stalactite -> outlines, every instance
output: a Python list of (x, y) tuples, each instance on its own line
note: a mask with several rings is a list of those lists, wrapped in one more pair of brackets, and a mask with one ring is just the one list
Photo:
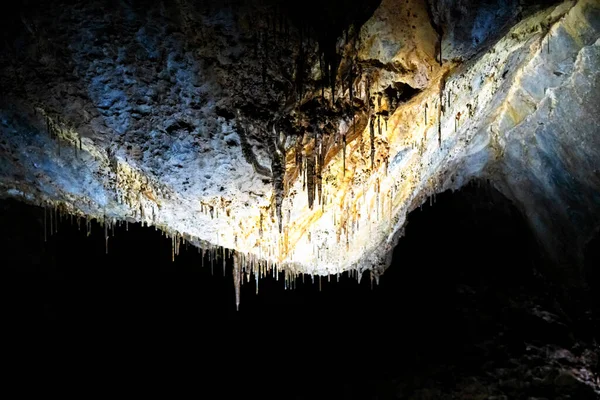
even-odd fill
[(240, 299), (241, 274), (240, 265), (239, 255), (236, 251), (233, 262), (233, 274), (235, 293), (236, 306), (236, 310), (239, 311)]
[(364, 99), (366, 104), (367, 104), (367, 110), (369, 111), (371, 110), (370, 91), (370, 79), (368, 75), (366, 79), (365, 96), (366, 98)]
[(375, 143), (374, 122), (374, 118), (373, 115), (370, 119), (370, 139), (371, 151), (370, 155), (371, 161), (371, 169), (375, 168), (374, 167), (375, 149)]
[(51, 208), (50, 213), (50, 235), (52, 235), (54, 234), (53, 221), (53, 211)]
[(438, 29), (439, 41), (439, 65), (442, 66), (443, 64), (442, 51), (443, 35), (443, 31), (440, 30), (442, 29)]
[[(254, 273), (255, 285), (255, 294), (258, 295), (259, 289), (259, 278), (260, 280), (259, 272), (255, 271)], [(254, 263), (254, 260), (253, 261)]]
[(263, 214), (261, 210), (259, 220), (259, 236), (262, 240), (263, 236)]
[[(348, 132), (344, 132), (343, 134), (342, 132), (342, 137), (343, 157), (343, 175), (345, 178), (346, 166), (346, 148), (347, 144), (346, 133)], [(353, 116), (353, 127), (354, 125), (354, 114)]]
[(306, 162), (306, 182), (309, 208), (312, 210), (315, 197), (315, 167), (314, 162), (315, 164), (315, 158), (313, 154), (312, 154), (307, 157)]
[(283, 228), (282, 207), (284, 192), (285, 158), (285, 149), (283, 144), (280, 139), (280, 133), (277, 128), (276, 123), (273, 123), (272, 128), (272, 135), (271, 140), (269, 143), (269, 148), (272, 152), (273, 156), (272, 158), (271, 167), (273, 178), (274, 195), (275, 211), (277, 215), (279, 231), (280, 234)]
[(393, 204), (393, 188), (392, 186), (392, 190), (389, 191), (388, 199), (389, 205), (389, 216), (390, 224), (392, 220)]
[(332, 70), (332, 67), (331, 63), (328, 63), (328, 74), (330, 82), (332, 101), (332, 108), (335, 104), (335, 90), (336, 76), (335, 71)]
[(316, 140), (315, 147), (316, 145), (315, 164), (315, 170), (316, 192), (317, 200), (319, 205), (322, 204), (322, 166), (323, 162), (322, 147), (322, 134), (317, 132)]
[(295, 164), (296, 168), (300, 169), (302, 166), (302, 141), (301, 139), (297, 139), (294, 149), (295, 153)]
[(308, 168), (307, 164), (308, 154), (306, 157), (303, 155), (301, 170), (302, 178), (302, 190), (305, 191), (307, 190), (307, 168)]
[(226, 275), (226, 262), (225, 249), (226, 248), (222, 247), (222, 259), (223, 277), (227, 276)]
[(321, 74), (321, 99), (324, 104), (325, 100), (325, 96), (324, 92), (326, 79), (324, 71), (322, 57), (323, 57), (321, 53), (319, 55), (319, 66)]
[(459, 111), (456, 115), (455, 120), (455, 134), (457, 130), (460, 122), (461, 114)]
[(442, 115), (444, 112), (443, 97), (446, 83), (445, 78), (446, 80), (445, 75), (441, 77), (440, 84), (439, 102), (438, 109), (438, 144), (441, 148), (442, 136)]
[(174, 262), (175, 258), (175, 246), (174, 237), (171, 237), (171, 248), (172, 262)]
[(348, 222), (346, 219), (344, 222), (344, 230), (346, 238), (346, 251), (349, 251), (349, 230), (347, 224), (348, 226)]
[(341, 91), (343, 97), (345, 95), (346, 87), (346, 79), (342, 78), (340, 84), (341, 82)]
[(377, 212), (376, 210), (377, 217), (377, 221), (379, 221), (380, 195), (380, 182), (379, 177), (377, 177), (376, 182), (376, 206)]
[(108, 254), (108, 241), (109, 237), (108, 232), (108, 225), (106, 219), (106, 215), (104, 218), (105, 240), (105, 246), (106, 254)]
[(45, 204), (44, 206), (44, 238), (44, 242), (47, 242), (47, 210)]

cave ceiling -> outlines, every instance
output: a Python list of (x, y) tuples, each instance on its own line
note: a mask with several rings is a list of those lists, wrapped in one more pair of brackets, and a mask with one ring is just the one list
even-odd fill
[(291, 280), (300, 274), (329, 275), (347, 272), (360, 278), (366, 270), (377, 280), (389, 263), (392, 249), (403, 232), (407, 214), (440, 192), (457, 189), (474, 179), (488, 180), (520, 208), (551, 258), (560, 264), (578, 263), (578, 253), (600, 224), (600, 131), (600, 2), (592, 0), (558, 2), (445, 0), (317, 1), (178, 1), (31, 1), (3, 15), (3, 48), (0, 60), (0, 195), (46, 207), (50, 216), (58, 212), (101, 221), (107, 226), (128, 221), (155, 226), (173, 239), (173, 255), (184, 240), (208, 250), (223, 247), (235, 251), (237, 280), (243, 271), (261, 276), (279, 269)]

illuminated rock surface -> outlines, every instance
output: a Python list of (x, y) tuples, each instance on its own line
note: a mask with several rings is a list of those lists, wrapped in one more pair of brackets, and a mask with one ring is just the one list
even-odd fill
[(157, 227), (174, 238), (174, 254), (182, 238), (207, 249), (219, 246), (236, 250), (236, 266), (260, 275), (271, 273), (275, 264), (291, 279), (301, 273), (325, 275), (349, 271), (360, 278), (366, 270), (377, 280), (386, 268), (408, 212), (446, 190), (459, 188), (473, 178), (486, 178), (519, 206), (554, 261), (577, 266), (583, 246), (600, 224), (600, 135), (600, 3), (590, 0), (543, 6), (498, 2), (443, 1), (432, 7), (420, 0), (371, 2), (354, 13), (326, 7), (305, 18), (319, 2), (309, 2), (306, 10), (254, 2), (238, 7), (206, 2), (199, 5), (182, 0), (171, 6), (121, 3), (106, 11), (100, 1), (68, 6), (58, 4), (38, 12), (28, 8), (8, 21), (0, 71), (0, 194), (104, 222), (107, 228), (118, 221), (140, 221)]

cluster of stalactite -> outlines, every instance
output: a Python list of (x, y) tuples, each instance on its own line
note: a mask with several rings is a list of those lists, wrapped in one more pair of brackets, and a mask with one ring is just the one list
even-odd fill
[[(274, 262), (278, 255), (275, 249), (271, 249), (265, 254), (256, 254), (240, 252), (199, 240), (188, 234), (154, 225), (155, 230), (160, 230), (163, 236), (171, 240), (171, 259), (174, 263), (183, 246), (190, 244), (196, 247), (201, 255), (202, 267), (209, 265), (213, 275), (215, 267), (222, 268), (223, 277), (227, 274), (228, 259), (233, 261), (232, 273), (235, 288), (236, 308), (240, 306), (240, 289), (243, 284), (250, 283), (252, 276), (258, 293), (259, 281), (267, 276), (271, 276), (278, 281), (282, 279), (286, 290), (294, 289), (300, 279), (304, 284), (307, 274), (301, 273), (295, 264)], [(107, 216), (95, 217), (81, 215), (65, 203), (55, 202), (41, 204), (44, 211), (44, 240), (58, 232), (59, 223), (68, 222), (72, 225), (77, 225), (78, 230), (83, 230), (89, 238), (92, 233), (92, 226), (95, 221), (102, 228), (106, 254), (109, 254), (109, 239), (115, 236), (115, 227), (124, 227), (127, 232), (130, 222)], [(343, 226), (347, 243), (355, 230), (359, 230), (359, 223), (355, 212), (350, 208), (356, 208), (356, 202), (347, 202), (341, 217), (345, 220), (338, 225)], [(355, 269), (345, 271), (348, 277), (353, 278), (360, 282), (363, 273)], [(217, 207), (205, 204), (201, 206), (203, 211), (211, 213), (216, 216)], [(322, 279), (321, 275), (310, 274), (310, 279), (313, 284), (318, 284), (320, 289)], [(378, 281), (378, 277), (371, 271), (371, 280)], [(387, 193), (391, 205), (392, 190)], [(341, 273), (334, 274), (339, 281)], [(142, 226), (151, 226), (146, 222), (142, 222)], [(331, 281), (331, 274), (327, 274), (327, 280)], [(280, 246), (286, 246), (283, 240)], [(362, 206), (365, 202), (363, 197)]]
[(318, 205), (323, 204), (323, 185), (322, 185), (326, 146), (328, 142), (328, 135), (318, 131), (314, 134), (308, 134), (310, 143), (306, 150), (306, 154), (300, 154), (298, 158), (299, 163), (298, 167), (301, 169), (303, 182), (302, 187), (306, 191), (309, 208), (312, 209), (316, 200)]
[[(382, 127), (399, 103), (399, 98), (387, 93), (372, 94), (373, 68), (358, 61), (358, 34), (361, 23), (356, 10), (344, 10), (338, 15), (339, 10), (326, 10), (324, 15), (309, 15), (289, 9), (287, 4), (275, 4), (271, 7), (264, 9), (257, 21), (257, 29), (253, 30), (254, 55), (261, 63), (263, 85), (267, 94), (272, 85), (268, 81), (273, 75), (287, 76), (293, 84), (291, 93), (285, 93), (285, 104), (281, 110), (244, 108), (243, 104), (237, 105), (236, 125), (240, 136), (244, 156), (257, 173), (268, 177), (273, 186), (273, 194), (269, 214), (276, 219), (280, 236), (286, 237), (283, 205), (295, 178), (301, 179), (309, 209), (314, 209), (318, 205), (324, 207), (327, 201), (323, 182), (328, 164), (340, 151), (342, 158), (342, 176), (346, 175), (348, 145), (360, 135), (370, 120), (373, 125), (370, 143), (372, 172), (381, 164), (375, 158), (381, 156), (387, 171), (388, 157), (386, 149), (378, 150), (379, 144), (384, 143)], [(247, 138), (250, 134), (263, 138), (271, 156), (270, 171), (257, 162)], [(294, 71), (274, 71), (270, 68), (288, 68), (287, 64), (268, 62), (281, 47), (289, 48), (295, 60), (292, 66)], [(287, 150), (280, 138), (280, 131), (296, 139), (292, 148)], [(335, 124), (344, 119), (350, 129), (341, 132)], [(286, 160), (291, 149), (294, 168), (290, 170)], [(262, 238), (264, 217), (261, 211), (259, 234)], [(381, 106), (381, 98), (387, 96), (386, 107)], [(317, 78), (312, 73), (312, 65), (318, 68)], [(371, 2), (370, 6), (374, 10), (378, 2)]]
[(200, 202), (200, 209), (201, 213), (207, 216), (210, 216), (211, 219), (219, 218), (219, 215), (223, 216), (224, 215), (228, 217), (231, 215), (230, 205), (232, 200), (228, 200), (221, 196), (215, 198), (211, 201), (204, 200)]
[(57, 146), (57, 153), (59, 157), (61, 154), (62, 142), (66, 142), (69, 146), (74, 147), (77, 152), (82, 150), (82, 143), (81, 136), (74, 130), (71, 125), (58, 114), (53, 115), (45, 110), (37, 107), (33, 109), (35, 114), (39, 114), (43, 117), (45, 126), (46, 133), (50, 136), (50, 138), (56, 142)]
[[(363, 72), (352, 64), (351, 71), (357, 69), (361, 72), (355, 76), (353, 71), (348, 74), (351, 80), (346, 85), (346, 97), (344, 101), (352, 105), (345, 113), (337, 112), (327, 112), (328, 102), (316, 102), (317, 106), (311, 109), (314, 113), (311, 119), (309, 114), (306, 119), (312, 122), (301, 134), (297, 134), (295, 142), (289, 150), (293, 166), (292, 170), (287, 170), (280, 155), (285, 153), (287, 149), (272, 145), (273, 161), (272, 165), (274, 180), (275, 206), (283, 251), (279, 253), (279, 258), (284, 259), (289, 250), (287, 232), (282, 226), (283, 218), (281, 209), (284, 198), (288, 195), (291, 184), (296, 178), (301, 179), (302, 189), (306, 194), (308, 208), (313, 209), (317, 204), (323, 207), (331, 201), (324, 191), (323, 182), (328, 164), (341, 149), (343, 176), (346, 172), (346, 152), (349, 138), (355, 140), (361, 137), (364, 127), (370, 124), (370, 143), (371, 174), (383, 167), (383, 172), (387, 174), (389, 159), (389, 149), (383, 130), (387, 130), (387, 124), (390, 113), (401, 104), (399, 91), (382, 92), (371, 94), (371, 78), (368, 71)], [(334, 225), (338, 227), (338, 243), (340, 236), (345, 236), (347, 244), (360, 226), (356, 210), (346, 210), (347, 215), (353, 215), (341, 223), (334, 218)], [(376, 209), (378, 221), (386, 199), (380, 200), (380, 185), (377, 179), (375, 191), (377, 196)], [(330, 119), (345, 119), (347, 130), (334, 129)], [(392, 212), (391, 189), (387, 194), (390, 202), (384, 206)], [(354, 98), (356, 92), (364, 93), (363, 98)], [(263, 228), (262, 223), (263, 219), (261, 214), (260, 232), (262, 237)], [(362, 119), (365, 123), (359, 127), (357, 133), (357, 126)], [(282, 145), (274, 139), (273, 143)], [(361, 116), (357, 120), (356, 112)], [(338, 105), (342, 102), (339, 98)]]
[(68, 219), (71, 225), (77, 224), (78, 231), (82, 229), (82, 221), (85, 222), (84, 228), (87, 236), (90, 236), (92, 231), (92, 223), (95, 219), (103, 228), (104, 232), (106, 254), (108, 254), (109, 248), (109, 238), (114, 236), (114, 230), (115, 226), (120, 226), (124, 224), (128, 231), (128, 221), (122, 221), (115, 218), (104, 216), (101, 218), (96, 218), (88, 216), (84, 216), (77, 214), (62, 203), (43, 203), (42, 207), (44, 211), (44, 241), (48, 241), (48, 237), (58, 233), (59, 224)]
[[(289, 243), (288, 229), (284, 227), (283, 205), (293, 180), (288, 176), (287, 153), (291, 150), (297, 180), (302, 178), (302, 188), (306, 193), (309, 210), (331, 202), (324, 190), (323, 180), (329, 162), (341, 151), (343, 177), (347, 171), (347, 147), (359, 137), (361, 141), (361, 153), (370, 160), (369, 174), (373, 175), (382, 170), (387, 174), (389, 159), (389, 150), (385, 135), (389, 118), (400, 105), (414, 94), (414, 89), (398, 82), (381, 91), (377, 91), (377, 73), (368, 65), (357, 61), (356, 46), (342, 55), (328, 38), (310, 39), (316, 33), (307, 26), (300, 23), (293, 98), (294, 118), (288, 107), (276, 115), (271, 115), (266, 129), (254, 128), (256, 116), (246, 115), (237, 108), (236, 122), (244, 156), (257, 173), (270, 179), (273, 186), (273, 196), (270, 207), (260, 211), (258, 231), (259, 241), (257, 254), (234, 253), (233, 272), (236, 291), (236, 303), (239, 308), (240, 286), (254, 274), (258, 291), (258, 280), (270, 272), (278, 276), (278, 266), (273, 260), (285, 260), (293, 247)], [(367, 200), (366, 187), (355, 196), (354, 190), (333, 208), (333, 222), (337, 230), (337, 243), (345, 241), (347, 249), (360, 227), (361, 219), (370, 222), (374, 216), (378, 222), (387, 212), (391, 222), (393, 211), (393, 199), (398, 189), (398, 181), (382, 191), (382, 176), (377, 175), (369, 189), (375, 194), (375, 200)], [(255, 56), (259, 55), (258, 48), (262, 49), (262, 77), (265, 84), (268, 75), (267, 62), (270, 46), (287, 45), (293, 38), (288, 20), (279, 10), (264, 17), (264, 26), (255, 33)], [(252, 130), (264, 133), (271, 158), (270, 170), (259, 164), (247, 139)], [(229, 206), (216, 201), (201, 200), (200, 211), (212, 219), (230, 215)], [(226, 251), (218, 246), (218, 234), (216, 245), (197, 244), (203, 253), (207, 252), (212, 268), (219, 257), (225, 270)], [(162, 233), (172, 239), (172, 260), (179, 254), (180, 246), (193, 238), (165, 229)], [(298, 275), (291, 264), (279, 267), (284, 275), (285, 287), (294, 287)], [(135, 192), (160, 206), (156, 198), (159, 194), (147, 181)], [(118, 160), (109, 154), (110, 165), (116, 176), (116, 187), (124, 186), (120, 181), (124, 175)], [(441, 145), (441, 117), (444, 110), (445, 76), (440, 87), (438, 138)], [(117, 222), (105, 217), (101, 222), (105, 229), (105, 236), (108, 252), (108, 240)], [(316, 59), (319, 65), (320, 81), (308, 81), (310, 66)], [(276, 234), (268, 217), (276, 222), (279, 238), (263, 237), (265, 231)], [(142, 220), (146, 220), (142, 203), (132, 198), (125, 202), (130, 205), (138, 204)], [(291, 149), (285, 148), (287, 135), (295, 136), (296, 141)], [(362, 133), (367, 129), (369, 148), (364, 153)], [(335, 121), (346, 120), (346, 130), (336, 128)], [(52, 120), (47, 119), (48, 132), (55, 132)], [(346, 44), (357, 40), (349, 37), (346, 30)], [(153, 206), (152, 223), (157, 226)], [(426, 103), (425, 108), (426, 126), (428, 107)], [(335, 97), (340, 86), (342, 95)], [(311, 233), (307, 231), (308, 241), (311, 242)], [(287, 222), (291, 223), (288, 209)], [(319, 248), (316, 253), (319, 260)]]
[[(239, 310), (240, 302), (241, 286), (245, 283), (249, 285), (253, 276), (255, 287), (255, 293), (258, 294), (259, 288), (259, 281), (268, 276), (272, 276), (276, 281), (283, 280), (285, 290), (294, 290), (300, 280), (303, 284), (310, 274), (310, 282), (319, 286), (320, 291), (322, 287), (322, 279), (326, 279), (320, 275), (302, 273), (292, 268), (285, 268), (275, 263), (268, 260), (263, 260), (255, 255), (232, 251), (228, 253), (228, 257), (233, 257), (233, 279), (235, 290), (236, 309)], [(356, 269), (350, 269), (346, 271), (347, 277), (355, 279), (360, 283), (363, 274)], [(370, 275), (371, 283), (375, 282), (379, 284), (379, 276), (370, 270)], [(335, 273), (335, 278), (338, 282), (343, 273)], [(328, 282), (331, 282), (332, 274), (328, 274), (326, 278)], [(222, 257), (226, 257), (224, 251)]]
[[(259, 119), (270, 118), (266, 125), (278, 125), (282, 119), (288, 118), (295, 131), (285, 133), (301, 137), (297, 142), (308, 144), (303, 152), (297, 151), (297, 165), (300, 169), (310, 208), (315, 204), (322, 204), (322, 173), (327, 154), (332, 145), (331, 137), (342, 142), (343, 163), (345, 168), (347, 133), (338, 135), (331, 124), (326, 127), (328, 117), (331, 121), (347, 118), (354, 122), (355, 108), (362, 108), (370, 100), (355, 102), (356, 85), (362, 78), (361, 66), (356, 62), (357, 55), (358, 27), (353, 24), (358, 23), (356, 10), (342, 10), (342, 15), (336, 15), (335, 10), (324, 10), (329, 15), (306, 15), (304, 9), (297, 10), (276, 3), (261, 13), (257, 29), (253, 34), (254, 56), (262, 59), (263, 85), (273, 72), (293, 78), (293, 93), (286, 94), (286, 104), (282, 110), (246, 110), (236, 116), (242, 137), (248, 133), (248, 121)], [(280, 217), (281, 199), (285, 193), (285, 164), (275, 151), (269, 154), (275, 154), (272, 160), (270, 177), (275, 189), (275, 209)], [(292, 53), (296, 58), (293, 71), (269, 71), (274, 65), (267, 62), (271, 51), (277, 51), (278, 46), (293, 47)], [(289, 114), (292, 109), (301, 110), (307, 102), (313, 102), (321, 91), (321, 100), (318, 107), (307, 115), (311, 128), (308, 132), (304, 131)], [(242, 139), (244, 155), (259, 173), (263, 171), (257, 163)], [(344, 48), (351, 54), (343, 54), (337, 40), (341, 32), (345, 38)], [(316, 81), (311, 75), (311, 65), (318, 65), (320, 76)], [(349, 92), (345, 99), (337, 99), (338, 79), (344, 93)], [(274, 148), (273, 140), (266, 139), (267, 147)], [(264, 132), (266, 137), (271, 137), (270, 127)], [(343, 60), (347, 60), (342, 71), (338, 70)], [(255, 125), (260, 125), (262, 121), (256, 121)]]
[(149, 178), (126, 162), (121, 162), (108, 148), (107, 152), (108, 166), (115, 179), (111, 179), (117, 204), (126, 204), (133, 212), (133, 219), (139, 218), (145, 220), (150, 219), (153, 224), (157, 222), (158, 213), (162, 205), (162, 199), (169, 199), (172, 193), (166, 186), (161, 184), (157, 180)]
[[(343, 175), (346, 173), (346, 150), (350, 140), (361, 139), (361, 153), (370, 159), (370, 167), (367, 171), (370, 175), (383, 173), (387, 175), (389, 164), (389, 148), (385, 135), (389, 118), (402, 103), (409, 100), (418, 91), (401, 82), (372, 94), (372, 86), (377, 87), (369, 71), (353, 65), (349, 76), (356, 76), (347, 84), (346, 99), (338, 99), (338, 106), (344, 101), (353, 105), (346, 114), (336, 110), (331, 111), (330, 103), (322, 101), (308, 110), (314, 113), (305, 119), (310, 121), (300, 134), (296, 134), (291, 149), (285, 149), (281, 137), (281, 126), (274, 128), (271, 145), (274, 198), (269, 209), (271, 218), (275, 217), (279, 224), (277, 246), (270, 246), (263, 256), (267, 259), (285, 260), (295, 246), (290, 246), (287, 228), (281, 228), (284, 221), (282, 207), (294, 179), (301, 179), (303, 189), (306, 193), (309, 209), (313, 209), (316, 204), (325, 205), (332, 201), (324, 191), (323, 182), (328, 164), (338, 151), (342, 151)], [(351, 196), (344, 196), (341, 204), (334, 206), (332, 216), (337, 235), (337, 243), (345, 242), (348, 247), (360, 229), (361, 220), (365, 219), (368, 224), (386, 218), (392, 223), (394, 198), (401, 182), (394, 179), (393, 184), (386, 183), (383, 190), (383, 175), (378, 175), (369, 188), (375, 198), (367, 202), (367, 188), (363, 187), (362, 192), (355, 197), (353, 189)], [(434, 101), (432, 107), (438, 107), (439, 132), (438, 139), (441, 144), (441, 115), (444, 111), (445, 89), (445, 76), (441, 80), (440, 102)], [(333, 130), (332, 120), (346, 117), (347, 130)], [(259, 228), (260, 243), (259, 250), (263, 251), (264, 216), (261, 210)], [(367, 128), (369, 148), (366, 153), (362, 150), (362, 132)], [(290, 171), (286, 163), (288, 150), (293, 167)], [(425, 121), (428, 126), (428, 103), (425, 107)], [(311, 242), (311, 231), (303, 231)], [(320, 251), (318, 247), (314, 251), (320, 261)], [(355, 98), (353, 93), (363, 93), (359, 98)], [(284, 271), (293, 271), (287, 264)], [(287, 221), (288, 225), (290, 221), (288, 208)], [(359, 126), (359, 121), (364, 121), (363, 125)], [(271, 236), (267, 241), (275, 239)], [(424, 142), (419, 146), (424, 148)]]
[[(303, 189), (307, 192), (308, 206), (312, 209), (314, 204), (323, 204), (322, 185), (324, 171), (331, 158), (333, 151), (341, 150), (342, 158), (342, 173), (344, 177), (347, 170), (347, 148), (351, 141), (361, 137), (362, 129), (357, 127), (362, 119), (368, 118), (371, 170), (377, 169), (376, 156), (378, 152), (378, 142), (382, 142), (390, 114), (400, 103), (396, 97), (387, 99), (382, 106), (382, 97), (392, 96), (386, 93), (371, 94), (370, 79), (366, 71), (364, 76), (356, 75), (357, 79), (347, 85), (348, 90), (344, 92), (349, 96), (343, 100), (348, 106), (345, 110), (328, 112), (319, 107), (316, 111), (322, 122), (315, 123), (305, 132), (301, 134), (295, 144), (291, 149), (295, 166), (300, 172)], [(347, 121), (347, 130), (341, 131), (335, 129), (326, 114), (332, 114), (335, 119)], [(365, 94), (365, 98), (355, 101), (354, 92), (361, 89)], [(388, 160), (387, 151), (382, 151), (382, 160), (387, 166)], [(319, 106), (325, 108), (327, 103), (322, 101)], [(313, 120), (320, 119), (313, 116)], [(377, 103), (377, 107), (374, 103), (373, 98)], [(362, 85), (359, 89), (357, 85)]]

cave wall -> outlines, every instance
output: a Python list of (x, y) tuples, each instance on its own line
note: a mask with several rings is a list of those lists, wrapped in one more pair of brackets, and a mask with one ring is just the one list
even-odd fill
[(460, 161), (467, 170), (489, 179), (521, 208), (548, 254), (549, 261), (563, 266), (564, 278), (571, 274), (570, 266), (577, 265), (572, 279), (580, 281), (583, 247), (599, 224), (598, 177), (594, 165), (598, 165), (598, 95), (598, 36), (599, 10), (597, 1), (560, 4), (535, 13), (516, 25), (484, 55), (473, 60), (471, 65), (448, 80), (447, 86), (452, 96), (450, 113), (465, 118), (463, 129), (466, 135), (462, 140), (470, 141), (468, 156)]
[(504, 131), (504, 157), (500, 167), (500, 185), (520, 204), (540, 239), (554, 259), (564, 265), (583, 265), (584, 246), (600, 223), (600, 177), (597, 167), (600, 163), (600, 137), (598, 133), (598, 116), (600, 112), (600, 83), (598, 71), (600, 67), (600, 43), (597, 38), (600, 27), (600, 10), (597, 2), (581, 2), (555, 23), (549, 25), (545, 36), (539, 43), (532, 43), (529, 65), (518, 78), (519, 88), (511, 94), (505, 114), (497, 120), (499, 130)]

